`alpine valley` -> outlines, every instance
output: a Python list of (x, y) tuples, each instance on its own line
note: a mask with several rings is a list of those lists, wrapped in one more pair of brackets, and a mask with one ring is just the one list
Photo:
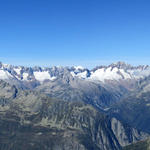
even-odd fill
[(66, 67), (34, 67), (14, 66), (0, 63), (0, 150), (123, 150), (149, 150), (150, 126), (150, 66), (146, 65), (134, 66), (122, 62), (118, 62), (105, 66), (98, 66), (95, 68), (90, 70), (80, 66)]

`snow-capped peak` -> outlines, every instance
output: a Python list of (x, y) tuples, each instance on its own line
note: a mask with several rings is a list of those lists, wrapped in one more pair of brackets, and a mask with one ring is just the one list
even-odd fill
[(55, 77), (51, 77), (48, 71), (44, 71), (42, 72), (34, 72), (35, 79), (41, 82), (43, 82), (45, 80), (53, 80), (57, 78)]
[(84, 70), (84, 67), (80, 66), (74, 66), (75, 70)]
[(121, 61), (117, 61), (119, 62), (113, 63), (110, 65), (108, 66), (115, 67), (116, 67), (120, 69), (128, 69), (132, 67), (131, 65)]
[(143, 78), (150, 75), (150, 67), (148, 66), (132, 66), (123, 62), (119, 62), (106, 66), (100, 66), (95, 68), (91, 70), (85, 69), (84, 67), (80, 66), (75, 66), (70, 68), (68, 67), (54, 67), (50, 68), (46, 67), (32, 67), (14, 66), (0, 63), (0, 79), (6, 80), (13, 79), (21, 81), (32, 81), (36, 80), (37, 81), (42, 82), (46, 80), (53, 81), (57, 78), (58, 79), (68, 74), (72, 75), (73, 78), (78, 78), (91, 81), (100, 81), (104, 82), (107, 80), (115, 80), (120, 81), (118, 80), (138, 79)]

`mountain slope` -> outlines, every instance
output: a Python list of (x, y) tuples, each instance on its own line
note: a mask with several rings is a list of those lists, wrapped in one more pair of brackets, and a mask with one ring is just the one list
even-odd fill
[[(127, 125), (124, 125), (119, 121), (115, 118), (111, 119), (100, 112), (90, 105), (83, 103), (85, 102), (77, 101), (71, 102), (67, 101), (52, 99), (42, 94), (35, 92), (18, 89), (13, 86), (11, 86), (3, 81), (1, 81), (0, 86), (4, 91), (0, 94), (0, 100), (7, 99), (7, 103), (1, 105), (0, 110), (0, 149), (7, 150), (15, 149), (16, 150), (22, 150), (26, 149), (31, 150), (37, 149), (50, 150), (91, 150), (119, 150), (123, 146), (127, 145), (133, 142), (147, 138), (149, 135), (132, 128)], [(9, 90), (10, 95), (9, 97), (5, 97), (5, 96)], [(11, 96), (15, 94), (15, 96)]]
[(147, 140), (138, 142), (130, 145), (123, 148), (123, 150), (150, 150), (150, 140), (149, 139)]
[(128, 123), (132, 126), (139, 129), (150, 133), (150, 128), (148, 125), (150, 122), (150, 85), (150, 77), (148, 77), (140, 81), (139, 82), (137, 85), (137, 89), (132, 92), (129, 96), (119, 102), (115, 105), (109, 110), (109, 114), (112, 116), (114, 116), (121, 120), (122, 120)]

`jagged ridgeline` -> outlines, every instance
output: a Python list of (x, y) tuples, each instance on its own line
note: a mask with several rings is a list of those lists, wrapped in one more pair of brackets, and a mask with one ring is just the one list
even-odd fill
[(99, 66), (91, 70), (84, 68), (80, 66), (68, 67), (58, 67), (60, 66), (54, 67), (31, 67), (17, 66), (7, 65), (0, 62), (0, 79), (1, 79), (11, 84), (23, 89), (31, 89), (40, 92), (44, 93), (51, 97), (64, 100), (71, 101), (81, 100), (103, 110), (108, 109), (111, 105), (116, 103), (126, 95), (127, 95), (137, 87), (137, 81), (146, 77), (150, 75), (150, 66), (139, 66), (135, 67), (130, 65), (123, 62), (119, 62), (106, 66)]
[(31, 91), (27, 90), (22, 90), (15, 87), (3, 81), (0, 81), (0, 149), (5, 150), (13, 150), (11, 149), (20, 150), (85, 150), (119, 150), (123, 147), (133, 142), (147, 138), (149, 135), (132, 128), (116, 119), (107, 117), (92, 106), (81, 101), (75, 101), (71, 102), (62, 100), (52, 99), (46, 95)]

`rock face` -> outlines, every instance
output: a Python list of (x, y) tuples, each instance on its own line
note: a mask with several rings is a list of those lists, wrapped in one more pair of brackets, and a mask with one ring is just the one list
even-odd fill
[[(5, 150), (13, 150), (11, 149), (20, 150), (36, 150), (40, 149), (45, 150), (105, 150), (120, 150), (122, 146), (127, 145), (131, 143), (148, 137), (148, 134), (138, 131), (128, 126), (123, 124), (115, 118), (111, 119), (100, 112), (92, 106), (81, 101), (74, 101), (72, 102), (61, 100), (52, 99), (44, 94), (40, 94), (36, 92), (22, 90), (8, 84), (3, 81), (0, 82), (0, 87), (2, 87), (3, 91), (0, 95), (0, 100), (7, 100), (7, 103), (1, 104), (0, 111), (0, 149)], [(9, 91), (9, 97), (4, 97), (7, 96), (8, 89)]]
[(136, 143), (134, 142), (138, 141), (142, 139), (145, 139), (146, 137), (145, 133), (139, 132), (137, 132), (139, 131), (133, 128), (127, 128), (125, 125), (115, 118), (112, 118), (111, 123), (111, 127), (113, 131), (113, 132), (117, 138), (119, 142), (122, 147), (128, 145), (130, 143)]
[(141, 80), (138, 82), (136, 90), (135, 90), (129, 95), (116, 104), (108, 111), (109, 115), (116, 117), (120, 120), (122, 120), (126, 122), (132, 126), (139, 129), (144, 131), (150, 133), (150, 126), (147, 124), (150, 124), (150, 88), (150, 78), (148, 77), (143, 80)]

